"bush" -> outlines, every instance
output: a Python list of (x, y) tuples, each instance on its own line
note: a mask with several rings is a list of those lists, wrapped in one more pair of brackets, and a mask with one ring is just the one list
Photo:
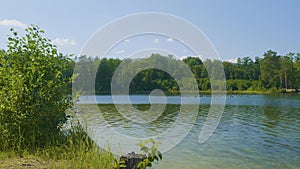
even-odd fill
[(50, 40), (42, 37), (41, 34), (45, 32), (37, 26), (32, 25), (26, 29), (24, 37), (19, 37), (18, 33), (11, 29), (12, 35), (8, 36), (7, 51), (0, 51), (0, 140), (1, 144), (0, 149), (10, 148), (11, 147), (19, 149), (31, 147), (40, 147), (49, 144), (50, 140), (59, 135), (61, 126), (67, 121), (67, 116), (64, 111), (71, 107), (70, 85), (72, 81), (71, 77), (64, 72), (67, 72), (71, 61), (57, 51), (56, 46), (52, 45)]

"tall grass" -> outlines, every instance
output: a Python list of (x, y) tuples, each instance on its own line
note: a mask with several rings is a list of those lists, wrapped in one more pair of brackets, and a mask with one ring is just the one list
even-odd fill
[[(52, 136), (53, 140), (49, 140), (49, 144), (48, 144), (43, 147), (28, 147), (21, 149), (18, 145), (7, 147), (8, 143), (5, 141), (0, 145), (1, 149), (2, 159), (8, 160), (16, 158), (14, 157), (20, 158), (31, 157), (29, 158), (41, 159), (46, 166), (46, 168), (59, 168), (66, 169), (70, 168), (75, 169), (89, 168), (102, 169), (110, 169), (114, 168), (115, 160), (113, 154), (107, 151), (100, 149), (88, 136), (83, 129), (84, 128), (77, 123), (75, 125), (71, 125), (68, 130), (65, 131), (56, 136)], [(16, 142), (23, 140), (20, 135), (20, 139)], [(11, 160), (11, 162), (16, 162), (13, 160)], [(1, 163), (1, 157), (0, 160)]]

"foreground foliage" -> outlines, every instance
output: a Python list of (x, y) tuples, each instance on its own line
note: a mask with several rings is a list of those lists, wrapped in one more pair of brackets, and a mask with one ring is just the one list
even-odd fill
[(0, 55), (0, 143), (1, 141), (0, 150), (15, 148), (20, 151), (26, 148), (42, 147), (48, 144), (52, 144), (52, 141), (59, 139), (60, 132), (61, 128), (67, 120), (66, 109), (71, 107), (70, 87), (72, 80), (71, 75), (67, 72), (70, 65), (70, 60), (59, 53), (54, 45), (52, 45), (50, 40), (42, 37), (41, 35), (44, 31), (40, 30), (38, 26), (31, 26), (26, 29), (26, 34), (21, 37), (11, 28), (12, 35), (8, 36), (7, 51), (1, 50)]
[(87, 135), (79, 123), (70, 124), (69, 117), (67, 110), (72, 106), (71, 91), (72, 78), (74, 62), (67, 57), (58, 52), (56, 46), (52, 45), (50, 40), (42, 37), (44, 31), (33, 25), (25, 29), (25, 36), (20, 36), (11, 28), (12, 35), (8, 36), (7, 50), (0, 50), (0, 144), (0, 168), (23, 168), (21, 167), (39, 168), (112, 168), (114, 164), (114, 158), (111, 153), (101, 150)]
[[(152, 163), (156, 160), (157, 161), (162, 160), (162, 155), (160, 151), (158, 149), (158, 145), (159, 143), (154, 141), (154, 139), (151, 139), (147, 140), (143, 141), (145, 142), (140, 141), (138, 145), (140, 146), (140, 149), (143, 155), (145, 155), (146, 159), (145, 157), (138, 165), (139, 168), (142, 169), (146, 169), (148, 167), (152, 167)], [(152, 144), (151, 147), (148, 147), (149, 142), (150, 143)]]

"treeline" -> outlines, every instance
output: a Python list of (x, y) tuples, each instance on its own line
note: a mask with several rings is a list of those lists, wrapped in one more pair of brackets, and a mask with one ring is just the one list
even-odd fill
[[(269, 50), (263, 54), (263, 57), (256, 57), (253, 61), (250, 57), (238, 58), (237, 63), (223, 62), (216, 60), (207, 60), (203, 61), (197, 57), (187, 57), (181, 61), (174, 59), (171, 55), (167, 56), (162, 56), (158, 54), (152, 54), (149, 58), (137, 60), (125, 59), (124, 60), (109, 58), (111, 59), (104, 58), (100, 60), (99, 58), (92, 58), (84, 56), (79, 57), (76, 66), (77, 71), (80, 72), (77, 81), (82, 89), (87, 92), (94, 88), (90, 83), (91, 78), (96, 77), (95, 86), (95, 94), (111, 94), (111, 84), (113, 76), (117, 68), (123, 77), (113, 83), (119, 83), (120, 89), (124, 83), (121, 79), (126, 78), (130, 76), (134, 76), (129, 85), (129, 94), (149, 93), (154, 89), (160, 89), (170, 94), (177, 94), (181, 85), (186, 86), (192, 85), (192, 80), (184, 77), (188, 77), (188, 72), (184, 72), (185, 68), (184, 65), (188, 66), (192, 73), (200, 91), (211, 91), (211, 79), (219, 75), (221, 70), (216, 70), (216, 65), (223, 65), (226, 81), (226, 89), (229, 91), (266, 91), (275, 92), (290, 89), (300, 89), (300, 54), (290, 53), (282, 56), (273, 51)], [(147, 68), (154, 63), (158, 68)], [(93, 71), (97, 74), (92, 75)], [(173, 77), (181, 77), (176, 79)], [(179, 63), (186, 63), (183, 65)]]

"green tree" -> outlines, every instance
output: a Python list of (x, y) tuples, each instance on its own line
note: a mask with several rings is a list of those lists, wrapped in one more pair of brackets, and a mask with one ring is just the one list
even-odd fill
[[(294, 53), (288, 53), (288, 54), (280, 58), (281, 68), (281, 75), (280, 73), (281, 79), (281, 86), (284, 86), (285, 89), (288, 89), (289, 86), (292, 86), (293, 72), (293, 57)], [(282, 84), (284, 81), (284, 85)], [(291, 83), (288, 83), (289, 82)]]
[[(90, 57), (88, 57), (84, 55), (85, 56), (80, 56), (77, 63), (76, 64), (76, 68), (75, 72), (78, 76), (75, 83), (74, 88), (75, 89), (83, 94), (89, 94), (93, 92), (92, 90), (94, 87), (92, 83), (90, 83), (93, 79), (95, 76), (98, 67), (95, 67), (96, 61)], [(98, 64), (98, 59), (97, 62)]]
[(244, 72), (243, 63), (241, 58), (239, 58), (238, 57), (237, 62), (234, 67), (234, 77), (232, 78), (237, 79), (244, 79)]
[(280, 86), (280, 65), (281, 67), (280, 60), (280, 56), (275, 52), (270, 50), (265, 53), (264, 54), (264, 58), (261, 60), (260, 65), (261, 74), (261, 78), (266, 88), (272, 88), (270, 87), (277, 88), (277, 90)]
[(73, 78), (67, 74), (70, 64), (70, 60), (58, 52), (55, 46), (51, 44), (50, 40), (42, 37), (41, 35), (44, 31), (33, 25), (25, 29), (26, 33), (22, 38), (11, 28), (12, 35), (8, 37), (7, 47), (7, 51), (0, 52), (0, 96), (0, 135), (1, 149), (5, 146), (10, 147), (16, 147), (21, 148), (37, 146), (43, 146), (51, 141), (56, 136), (60, 133), (60, 129), (67, 120), (66, 109), (71, 108), (70, 86)]
[(297, 53), (294, 58), (295, 62), (294, 67), (295, 72), (294, 74), (295, 80), (294, 84), (294, 88), (299, 89), (300, 89), (300, 53)]
[(225, 75), (225, 76), (227, 80), (229, 79), (233, 79), (234, 75), (233, 76), (234, 71), (234, 67), (233, 63), (227, 62), (224, 61), (223, 64)]
[(261, 58), (257, 57), (255, 57), (255, 60), (252, 67), (252, 71), (254, 80), (259, 80), (260, 74), (261, 74), (260, 69), (260, 64)]

